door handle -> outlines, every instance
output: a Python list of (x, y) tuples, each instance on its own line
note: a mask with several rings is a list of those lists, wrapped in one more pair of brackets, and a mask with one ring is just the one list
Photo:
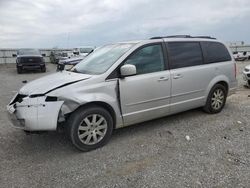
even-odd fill
[(174, 79), (178, 79), (184, 77), (180, 74), (176, 74), (178, 75), (174, 75), (173, 78)]
[(166, 81), (170, 79), (167, 77), (161, 77), (157, 80), (160, 81)]

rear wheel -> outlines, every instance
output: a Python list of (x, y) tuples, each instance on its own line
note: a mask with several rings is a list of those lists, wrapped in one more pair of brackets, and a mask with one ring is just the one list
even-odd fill
[(247, 81), (249, 88), (250, 86), (250, 80)]
[(67, 128), (67, 132), (74, 146), (83, 151), (87, 151), (95, 149), (101, 147), (107, 143), (111, 137), (113, 129), (113, 120), (109, 112), (103, 108), (101, 107), (92, 105), (92, 106), (81, 108), (75, 111), (69, 118)]
[(204, 111), (208, 113), (215, 114), (213, 113), (218, 113), (223, 109), (226, 102), (227, 92), (226, 87), (220, 84), (216, 84), (211, 90), (208, 96), (206, 104), (204, 107)]

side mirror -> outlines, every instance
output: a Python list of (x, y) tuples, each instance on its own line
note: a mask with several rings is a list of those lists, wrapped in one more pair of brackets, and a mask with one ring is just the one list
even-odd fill
[(42, 54), (43, 57), (46, 57), (46, 54)]
[(63, 71), (65, 68), (65, 64), (64, 63), (60, 63), (60, 61), (57, 66), (57, 71)]
[(12, 54), (12, 57), (17, 57), (17, 55), (16, 54)]
[(122, 77), (131, 76), (136, 74), (136, 66), (131, 64), (127, 64), (123, 65), (120, 69), (120, 72)]

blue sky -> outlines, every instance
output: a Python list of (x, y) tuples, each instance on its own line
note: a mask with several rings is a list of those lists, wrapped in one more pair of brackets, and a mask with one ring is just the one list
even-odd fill
[(178, 1), (162, 0), (76, 0), (36, 0), (32, 1), (28, 0), (0, 0), (0, 48), (25, 47), (45, 48), (56, 47), (72, 47), (88, 45), (92, 45), (96, 46), (119, 41), (146, 39), (155, 36), (180, 34), (201, 35), (208, 35), (213, 36), (226, 42), (245, 41), (245, 43), (250, 43), (250, 24), (250, 0), (182, 0)]

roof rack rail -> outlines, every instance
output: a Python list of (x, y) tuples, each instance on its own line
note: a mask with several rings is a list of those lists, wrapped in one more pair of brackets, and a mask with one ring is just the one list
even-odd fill
[(192, 38), (202, 38), (213, 39), (217, 39), (215, 37), (207, 36), (192, 36)]
[(173, 35), (169, 36), (161, 36), (149, 38), (152, 39), (156, 39), (169, 38), (189, 38), (192, 36), (188, 35)]
[(197, 36), (183, 35), (173, 35), (169, 36), (165, 36), (159, 37), (161, 36), (149, 38), (152, 39), (156, 39), (171, 38), (203, 38), (212, 39), (216, 39), (216, 38), (208, 36)]

